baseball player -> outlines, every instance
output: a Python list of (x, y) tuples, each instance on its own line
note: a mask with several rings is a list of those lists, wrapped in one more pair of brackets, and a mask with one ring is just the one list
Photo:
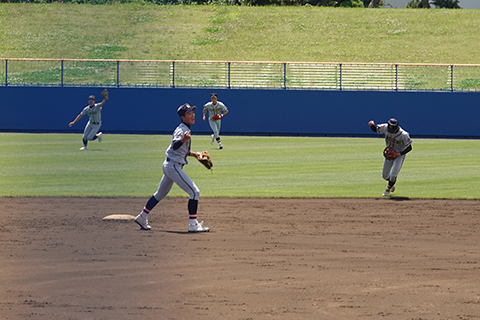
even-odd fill
[(106, 88), (102, 92), (103, 100), (99, 103), (95, 103), (95, 95), (90, 95), (88, 99), (88, 106), (85, 107), (80, 114), (76, 117), (74, 121), (70, 122), (69, 125), (71, 127), (77, 122), (85, 115), (89, 115), (89, 120), (86, 125), (84, 131), (82, 140), (84, 146), (79, 149), (82, 150), (88, 150), (87, 145), (89, 140), (92, 141), (98, 139), (99, 142), (102, 142), (103, 138), (103, 133), (101, 132), (97, 133), (101, 126), (101, 112), (104, 105), (108, 99), (108, 92)]
[(408, 132), (399, 127), (399, 121), (391, 117), (387, 123), (375, 125), (373, 120), (369, 121), (368, 125), (370, 126), (371, 130), (379, 134), (385, 134), (385, 138), (386, 146), (394, 149), (394, 159), (388, 160), (390, 159), (385, 158), (382, 172), (382, 178), (388, 181), (388, 184), (382, 196), (389, 196), (395, 189), (395, 185), (399, 173), (403, 165), (405, 159), (405, 155), (412, 150), (412, 141)]
[(218, 101), (218, 95), (215, 93), (211, 93), (211, 102), (206, 103), (203, 107), (204, 107), (203, 112), (203, 120), (206, 121), (206, 115), (207, 109), (209, 112), (209, 116), (208, 118), (209, 124), (213, 132), (211, 136), (211, 144), (214, 144), (215, 139), (218, 143), (220, 149), (224, 149), (219, 135), (221, 126), (221, 119), (229, 112), (226, 106), (222, 102)]
[(154, 194), (147, 202), (142, 211), (134, 220), (140, 226), (142, 230), (150, 230), (151, 226), (148, 223), (148, 215), (151, 211), (161, 200), (165, 198), (175, 183), (182, 189), (190, 195), (188, 203), (189, 221), (188, 232), (205, 232), (211, 229), (203, 226), (203, 221), (198, 223), (197, 216), (197, 210), (200, 191), (196, 185), (191, 179), (183, 170), (184, 165), (187, 164), (187, 156), (197, 157), (196, 153), (191, 151), (191, 133), (190, 129), (191, 125), (195, 123), (195, 115), (194, 111), (197, 107), (184, 104), (177, 109), (178, 116), (180, 116), (181, 122), (173, 133), (172, 141), (166, 151), (166, 158), (163, 164), (163, 175), (158, 189)]

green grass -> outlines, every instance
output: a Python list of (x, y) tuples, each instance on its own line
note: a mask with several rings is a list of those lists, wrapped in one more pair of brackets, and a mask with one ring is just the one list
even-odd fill
[[(201, 190), (201, 197), (379, 197), (386, 184), (381, 178), (383, 139), (379, 138), (260, 137), (240, 136), (223, 136), (225, 150), (218, 150), (210, 144), (210, 136), (193, 136), (193, 151), (209, 150), (214, 162), (213, 172), (209, 172), (192, 157), (185, 169)], [(156, 190), (162, 175), (161, 165), (165, 157), (164, 152), (171, 139), (169, 135), (106, 135), (102, 143), (90, 142), (90, 150), (84, 152), (77, 150), (81, 145), (81, 134), (34, 134), (0, 133), (0, 196), (22, 197), (27, 196), (130, 197), (148, 197)], [(408, 155), (400, 175), (395, 196), (417, 198), (480, 199), (480, 172), (478, 162), (480, 155), (480, 140), (414, 139), (414, 150)], [(175, 185), (169, 196), (187, 196)]]
[(354, 62), (437, 63), (478, 63), (478, 44), (480, 40), (480, 10), (400, 9), (357, 9), (314, 7), (262, 7), (201, 5), (187, 6), (164, 6), (129, 4), (120, 5), (36, 4), (15, 4), (1, 3), (0, 8), (0, 58), (69, 58), (199, 60)]

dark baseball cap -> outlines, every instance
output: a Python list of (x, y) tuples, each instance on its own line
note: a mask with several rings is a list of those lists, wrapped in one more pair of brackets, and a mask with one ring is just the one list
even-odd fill
[(217, 93), (212, 93), (211, 95), (211, 99), (213, 97), (219, 98), (218, 97)]
[(191, 106), (187, 103), (182, 105), (177, 109), (177, 112), (179, 116), (183, 116), (187, 113), (196, 109), (196, 106)]
[(397, 129), (399, 125), (398, 120), (394, 118), (392, 118), (388, 120), (388, 129), (387, 129), (389, 133), (394, 133)]
[(88, 99), (88, 100), (92, 99), (95, 100), (95, 96), (94, 95), (90, 95)]

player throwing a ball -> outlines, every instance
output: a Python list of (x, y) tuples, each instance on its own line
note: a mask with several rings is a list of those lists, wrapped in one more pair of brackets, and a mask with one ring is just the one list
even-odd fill
[(103, 100), (99, 103), (95, 103), (95, 96), (91, 95), (88, 100), (88, 106), (85, 107), (80, 114), (76, 117), (74, 121), (70, 122), (69, 125), (71, 127), (77, 122), (85, 115), (89, 115), (89, 120), (85, 127), (83, 136), (82, 140), (84, 146), (79, 149), (82, 150), (87, 150), (87, 145), (89, 140), (92, 141), (97, 139), (100, 143), (104, 137), (102, 137), (103, 133), (101, 132), (97, 133), (101, 126), (101, 112), (104, 105), (108, 99), (108, 92), (105, 88), (101, 93)]
[(384, 161), (382, 173), (382, 178), (388, 181), (388, 184), (382, 196), (390, 196), (395, 189), (395, 184), (397, 180), (397, 177), (403, 165), (405, 159), (405, 155), (412, 150), (412, 141), (408, 132), (402, 129), (399, 125), (398, 119), (390, 118), (387, 123), (375, 125), (373, 120), (369, 121), (368, 125), (370, 126), (371, 130), (379, 134), (385, 134), (386, 147), (384, 151), (385, 160)]
[(140, 226), (142, 230), (150, 230), (151, 226), (148, 223), (148, 216), (151, 211), (161, 200), (165, 198), (175, 183), (182, 189), (190, 195), (188, 203), (189, 223), (188, 232), (205, 232), (211, 230), (207, 227), (203, 227), (203, 222), (198, 222), (197, 217), (198, 199), (199, 201), (200, 191), (196, 185), (191, 179), (183, 170), (184, 165), (187, 164), (187, 156), (191, 156), (198, 159), (200, 153), (191, 152), (191, 133), (190, 128), (195, 122), (195, 115), (194, 111), (197, 107), (184, 104), (177, 109), (178, 116), (180, 116), (181, 122), (173, 133), (172, 141), (166, 151), (166, 158), (163, 164), (163, 175), (158, 189), (154, 194), (147, 202), (142, 211), (134, 220)]
[(213, 133), (211, 136), (211, 143), (212, 145), (216, 139), (220, 149), (224, 149), (219, 135), (221, 126), (221, 121), (225, 115), (229, 112), (226, 106), (222, 102), (218, 101), (218, 95), (215, 93), (211, 93), (211, 102), (206, 103), (203, 107), (204, 107), (203, 112), (203, 120), (206, 121), (206, 115), (207, 109), (209, 112), (208, 121)]

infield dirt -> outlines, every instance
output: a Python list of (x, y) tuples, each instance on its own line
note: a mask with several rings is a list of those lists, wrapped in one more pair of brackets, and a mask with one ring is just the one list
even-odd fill
[(289, 319), (480, 319), (480, 244), (478, 232), (480, 221), (480, 200), (342, 199), (225, 199), (205, 198), (200, 200), (199, 217), (212, 230), (208, 233), (194, 234), (186, 232), (188, 220), (186, 198), (166, 198), (150, 214), (151, 231), (141, 231), (135, 223), (103, 221), (103, 217), (112, 214), (138, 214), (147, 199), (124, 198), (0, 198), (0, 319), (11, 319)]

